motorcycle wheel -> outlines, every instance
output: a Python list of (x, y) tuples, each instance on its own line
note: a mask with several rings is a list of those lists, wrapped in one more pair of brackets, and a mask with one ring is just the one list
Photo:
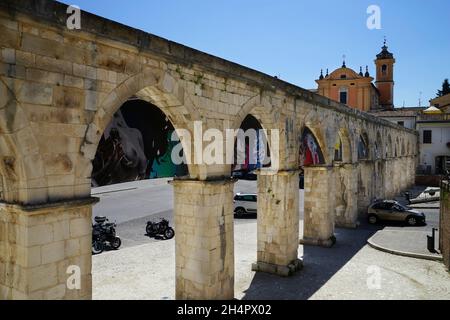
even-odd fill
[(152, 228), (152, 224), (151, 226), (150, 224), (146, 226), (146, 232), (147, 236), (151, 236), (153, 235)]
[(95, 255), (102, 253), (104, 250), (104, 246), (103, 242), (98, 241), (94, 241), (92, 245), (92, 254)]
[(174, 237), (175, 233), (173, 229), (173, 228), (170, 227), (166, 229), (164, 233), (165, 238), (168, 239), (172, 239)]
[(119, 249), (119, 248), (121, 245), (121, 239), (119, 237), (115, 237), (111, 243), (110, 243), (112, 248), (115, 250)]

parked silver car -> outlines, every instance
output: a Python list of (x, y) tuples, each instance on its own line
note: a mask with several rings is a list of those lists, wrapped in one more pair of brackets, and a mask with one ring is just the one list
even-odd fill
[(370, 205), (368, 209), (368, 219), (369, 223), (374, 224), (378, 223), (380, 221), (393, 221), (404, 222), (411, 226), (415, 226), (419, 224), (425, 224), (426, 220), (426, 217), (424, 213), (406, 206), (405, 206), (398, 202), (393, 200), (379, 200)]
[(235, 196), (233, 201), (234, 205), (234, 211), (237, 217), (241, 217), (245, 215), (246, 214), (255, 214), (257, 211), (257, 195), (255, 194), (247, 194), (237, 193)]

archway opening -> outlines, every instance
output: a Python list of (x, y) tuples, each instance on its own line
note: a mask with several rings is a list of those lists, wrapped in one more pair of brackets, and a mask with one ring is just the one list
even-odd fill
[[(323, 165), (325, 164), (325, 160), (321, 145), (312, 130), (305, 126), (299, 138), (299, 166), (300, 174), (299, 178), (300, 200), (299, 206), (300, 216), (300, 220), (304, 222), (305, 218), (305, 204), (307, 200), (306, 189), (312, 185), (308, 185), (308, 177), (305, 168)], [(343, 146), (340, 137), (336, 137), (339, 144), (335, 144), (335, 152), (334, 157), (343, 157)], [(300, 227), (300, 233), (304, 232), (304, 228)]]
[(370, 155), (369, 152), (369, 144), (367, 134), (364, 133), (360, 135), (358, 143), (358, 160), (368, 160)]
[(299, 155), (300, 157), (300, 169), (305, 166), (318, 165), (326, 164), (325, 163), (324, 155), (316, 137), (309, 128), (306, 127), (303, 131), (301, 136), (300, 151)]
[(99, 143), (96, 155), (93, 161), (92, 183), (94, 187), (147, 179), (168, 178), (188, 175), (188, 170), (185, 164), (176, 164), (171, 158), (172, 151), (177, 143), (177, 137), (174, 127), (166, 116), (158, 107), (145, 101), (137, 99), (133, 99), (128, 101), (115, 113), (111, 122), (104, 132)]
[(383, 149), (382, 151), (383, 145), (382, 140), (380, 132), (377, 132), (377, 137), (375, 143), (375, 148), (374, 152), (375, 160), (379, 160), (382, 159), (383, 155)]
[(343, 148), (342, 141), (339, 135), (337, 135), (336, 138), (334, 149), (334, 161), (337, 162), (342, 162), (343, 160)]
[(254, 116), (249, 113), (242, 122), (235, 138), (234, 149), (234, 162), (232, 166), (232, 177), (239, 179), (235, 186), (235, 218), (253, 219), (257, 217), (257, 183), (258, 177), (257, 170), (263, 168), (270, 166), (270, 151), (267, 137), (259, 120)]
[[(299, 150), (299, 168), (300, 172), (299, 181), (299, 188), (304, 191), (305, 185), (305, 180), (304, 167), (307, 166), (320, 165), (325, 163), (323, 153), (319, 143), (317, 139), (311, 130), (305, 126), (300, 137)], [(342, 141), (339, 137), (335, 147), (335, 159), (343, 156), (343, 150)], [(301, 201), (300, 208), (301, 213), (304, 207), (304, 201)], [(301, 193), (299, 198), (303, 199), (303, 194)]]
[(253, 274), (248, 272), (242, 272), (242, 270), (249, 270), (250, 264), (257, 261), (258, 224), (261, 220), (263, 212), (258, 212), (258, 180), (262, 179), (257, 171), (270, 166), (270, 151), (267, 137), (260, 120), (251, 114), (248, 114), (240, 124), (239, 131), (235, 139), (234, 148), (234, 162), (232, 166), (232, 174), (234, 178), (238, 179), (234, 187), (233, 210), (234, 208), (234, 235), (235, 257), (235, 282), (239, 292), (248, 288), (239, 288), (239, 284), (244, 283), (251, 283)]
[(389, 134), (388, 139), (386, 146), (386, 158), (391, 158), (393, 155), (392, 142), (392, 138)]
[[(170, 120), (155, 104), (132, 97), (116, 111), (101, 137), (93, 163), (92, 180), (92, 195), (100, 198), (100, 202), (93, 207), (93, 230), (103, 230), (105, 237), (103, 252), (93, 245), (93, 265), (92, 269), (93, 281), (93, 299), (175, 299), (175, 278), (172, 273), (175, 268), (175, 235), (164, 231), (168, 228), (163, 224), (149, 226), (148, 222), (160, 223), (164, 220), (168, 222), (168, 227), (174, 228), (173, 201), (173, 189), (168, 183), (173, 177), (181, 177), (189, 174), (186, 161), (178, 161), (176, 156), (183, 159), (184, 153), (173, 125)], [(115, 236), (120, 238), (121, 246), (117, 249), (114, 234), (110, 234), (104, 219), (94, 217), (106, 217), (110, 223), (115, 223)], [(153, 281), (167, 284), (157, 290), (152, 285)], [(112, 284), (111, 279), (113, 275), (116, 280)], [(177, 155), (173, 150), (180, 150)], [(154, 278), (148, 279), (149, 275)]]

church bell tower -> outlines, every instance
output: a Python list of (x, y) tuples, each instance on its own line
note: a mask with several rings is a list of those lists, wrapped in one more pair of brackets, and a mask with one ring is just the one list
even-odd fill
[(394, 108), (394, 68), (395, 60), (393, 54), (388, 51), (388, 47), (386, 45), (386, 39), (383, 46), (382, 50), (377, 56), (375, 61), (376, 67), (376, 80), (375, 84), (380, 93), (379, 104), (385, 109), (389, 110)]

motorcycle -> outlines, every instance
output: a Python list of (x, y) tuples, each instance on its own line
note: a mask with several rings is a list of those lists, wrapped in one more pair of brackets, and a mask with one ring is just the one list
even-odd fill
[(116, 223), (110, 223), (106, 217), (102, 216), (98, 216), (93, 219), (97, 222), (93, 225), (92, 240), (92, 254), (99, 254), (103, 252), (107, 243), (109, 244), (112, 249), (117, 250), (121, 245), (121, 240), (116, 234)]
[(175, 233), (174, 229), (169, 226), (169, 221), (161, 217), (161, 221), (156, 223), (151, 221), (147, 221), (146, 231), (148, 236), (153, 237), (160, 235), (164, 236), (165, 239), (171, 239), (174, 237)]

